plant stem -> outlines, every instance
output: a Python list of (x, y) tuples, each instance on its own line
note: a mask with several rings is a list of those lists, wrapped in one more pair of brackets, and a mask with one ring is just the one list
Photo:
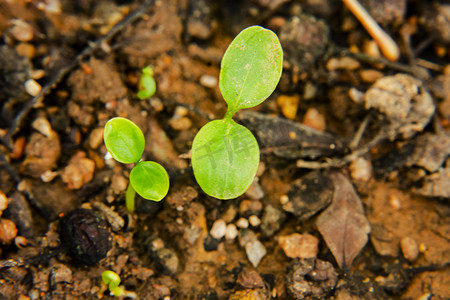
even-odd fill
[(125, 198), (126, 206), (130, 214), (134, 213), (135, 209), (135, 197), (136, 193), (131, 183), (131, 181), (128, 186), (126, 191)]

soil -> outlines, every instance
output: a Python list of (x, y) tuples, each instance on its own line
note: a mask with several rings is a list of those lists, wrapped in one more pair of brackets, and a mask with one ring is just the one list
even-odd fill
[[(20, 0), (0, 2), (0, 105), (0, 222), (0, 299), (114, 299), (102, 283), (101, 272), (110, 269), (120, 275), (122, 287), (140, 299), (450, 299), (450, 5), (444, 1), (360, 1), (400, 48), (401, 57), (395, 62), (384, 59), (376, 43), (342, 2), (329, 0), (275, 0), (216, 1), (210, 0), (123, 1)], [(221, 58), (229, 43), (243, 28), (257, 24), (273, 30), (279, 36), (284, 52), (284, 70), (276, 91), (260, 106), (238, 113), (235, 120), (251, 129), (261, 148), (261, 160), (256, 179), (244, 196), (230, 200), (218, 200), (203, 193), (194, 178), (188, 157), (194, 136), (203, 125), (224, 115), (226, 108), (218, 84)], [(171, 184), (168, 196), (159, 203), (136, 198), (136, 213), (127, 212), (124, 201), (131, 165), (122, 165), (109, 157), (103, 142), (103, 126), (114, 116), (128, 117), (142, 129), (147, 140), (143, 158), (161, 163), (169, 172)], [(150, 65), (157, 84), (156, 95), (141, 101), (137, 96), (141, 69)]]

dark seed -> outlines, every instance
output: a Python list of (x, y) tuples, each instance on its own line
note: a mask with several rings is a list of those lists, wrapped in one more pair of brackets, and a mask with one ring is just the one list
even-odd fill
[(107, 253), (112, 248), (112, 236), (104, 220), (100, 215), (89, 209), (77, 209), (68, 214), (67, 217), (63, 220), (62, 237), (63, 243), (67, 246), (72, 257), (77, 263), (88, 266), (97, 264), (100, 260), (106, 257)]

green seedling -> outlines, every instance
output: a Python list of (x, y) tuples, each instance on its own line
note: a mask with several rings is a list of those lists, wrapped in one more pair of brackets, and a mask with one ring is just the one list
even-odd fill
[(231, 43), (226, 51), (222, 60), (219, 81), (220, 90), (229, 107), (223, 119), (211, 121), (200, 129), (193, 141), (191, 158), (195, 179), (206, 194), (221, 199), (230, 199), (235, 198), (243, 194), (253, 182), (259, 163), (259, 148), (256, 140), (252, 133), (245, 127), (236, 123), (231, 117), (240, 109), (253, 107), (261, 103), (273, 93), (280, 79), (282, 71), (283, 54), (281, 45), (276, 34), (269, 30), (259, 26), (252, 26), (239, 33)]
[(145, 139), (143, 134), (139, 127), (130, 120), (120, 117), (116, 117), (107, 122), (104, 129), (104, 142), (107, 149), (113, 158), (118, 161), (126, 164), (131, 163), (135, 164), (130, 174), (130, 184), (127, 190), (126, 195), (127, 207), (131, 212), (134, 211), (134, 193), (136, 192), (144, 198), (150, 200), (159, 201), (165, 197), (169, 188), (169, 176), (165, 169), (158, 163), (151, 161), (140, 161), (145, 147)]
[(101, 291), (102, 292), (106, 290), (107, 289), (109, 289), (111, 295), (113, 296), (125, 298), (125, 297), (130, 298), (137, 299), (137, 297), (136, 293), (130, 291), (126, 291), (120, 284), (121, 280), (119, 275), (113, 271), (107, 270), (102, 273), (102, 279), (103, 285)]
[(154, 78), (153, 77), (153, 70), (148, 66), (142, 69), (142, 74), (139, 83), (139, 90), (137, 94), (138, 98), (143, 99), (149, 98), (155, 94), (156, 90), (156, 83)]

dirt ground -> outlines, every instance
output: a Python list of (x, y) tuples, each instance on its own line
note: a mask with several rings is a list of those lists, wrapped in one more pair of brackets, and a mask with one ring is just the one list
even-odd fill
[[(360, 1), (400, 48), (400, 58), (395, 62), (385, 59), (375, 41), (340, 0), (254, 0), (232, 1), (196, 0), (101, 1), (77, 0), (0, 0), (0, 138), (0, 299), (114, 299), (101, 283), (102, 271), (115, 270), (130, 297), (152, 299), (450, 299), (450, 4), (445, 1), (396, 0)], [(258, 107), (237, 113), (235, 120), (251, 129), (261, 148), (261, 160), (255, 181), (242, 197), (225, 201), (206, 196), (195, 181), (189, 159), (192, 140), (203, 124), (223, 116), (227, 108), (218, 86), (221, 57), (234, 36), (249, 25), (261, 25), (276, 32), (284, 49), (284, 70), (279, 84), (273, 95)], [(171, 183), (168, 196), (159, 203), (138, 198), (133, 215), (126, 211), (124, 200), (132, 165), (122, 165), (109, 157), (103, 142), (104, 123), (116, 116), (127, 117), (143, 130), (147, 142), (143, 158), (161, 163), (168, 171)], [(148, 65), (153, 69), (158, 91), (152, 98), (141, 100), (136, 96), (141, 70)]]

